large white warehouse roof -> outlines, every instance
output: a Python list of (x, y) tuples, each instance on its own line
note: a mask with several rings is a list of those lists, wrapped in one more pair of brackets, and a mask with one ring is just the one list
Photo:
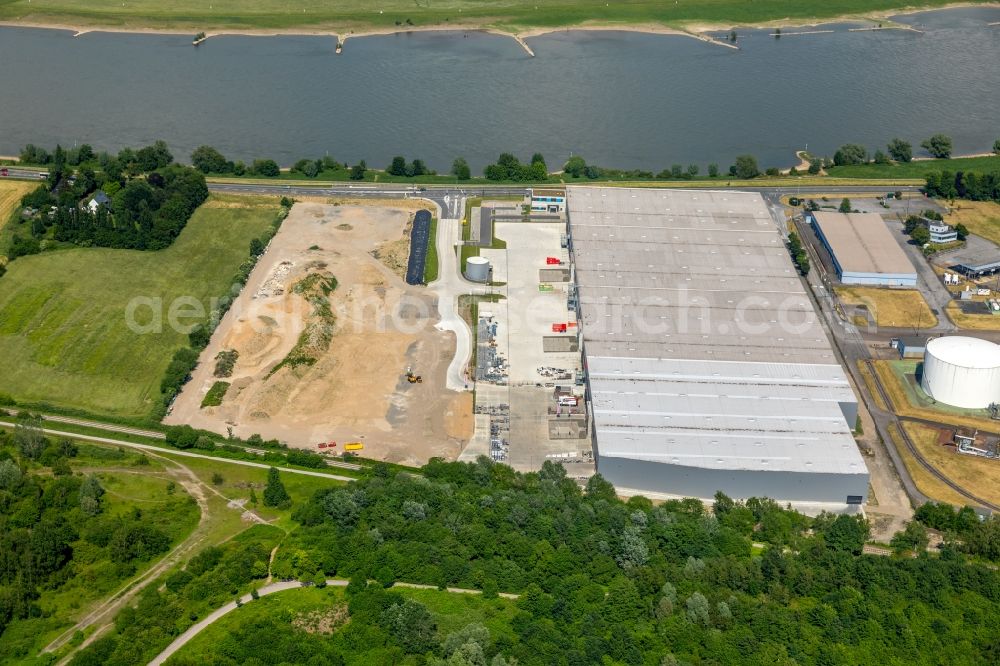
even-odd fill
[[(698, 482), (697, 495), (708, 498), (725, 483), (738, 490), (781, 499), (840, 501), (867, 493), (867, 470), (851, 434), (857, 402), (762, 196), (755, 193), (570, 187), (568, 209), (584, 351), (590, 385), (599, 469), (627, 469), (613, 460), (661, 463), (683, 472), (662, 484), (689, 492)], [(655, 485), (662, 473), (630, 467), (638, 484)], [(793, 473), (785, 487), (771, 473)], [(623, 470), (615, 485), (630, 483)], [(825, 488), (810, 488), (809, 477)]]

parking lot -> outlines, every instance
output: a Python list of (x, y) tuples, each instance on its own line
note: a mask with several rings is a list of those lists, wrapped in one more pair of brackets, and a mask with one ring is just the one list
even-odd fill
[[(506, 249), (481, 249), (480, 255), (490, 260), (493, 270), (494, 292), (504, 297), (493, 303), (480, 303), (477, 327), (477, 380), (476, 396), (477, 434), (461, 458), (467, 460), (486, 454), (521, 471), (537, 470), (547, 459), (563, 463), (572, 477), (586, 477), (593, 473), (592, 445), (582, 398), (584, 387), (577, 384), (581, 365), (574, 311), (569, 307), (570, 287), (569, 254), (564, 245), (565, 222), (496, 222), (494, 236), (506, 242)], [(556, 387), (562, 387), (563, 402), (576, 402), (575, 394), (581, 397), (576, 406), (559, 405)]]

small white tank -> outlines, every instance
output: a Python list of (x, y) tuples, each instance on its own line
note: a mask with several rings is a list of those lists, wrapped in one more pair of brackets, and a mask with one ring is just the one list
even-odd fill
[(947, 336), (930, 340), (926, 346), (920, 386), (926, 394), (939, 402), (962, 408), (979, 409), (988, 407), (991, 403), (1000, 402), (1000, 346), (985, 340), (963, 336)]
[(488, 259), (481, 257), (476, 256), (467, 258), (466, 273), (466, 277), (471, 281), (483, 283), (489, 281), (490, 269), (490, 263)]

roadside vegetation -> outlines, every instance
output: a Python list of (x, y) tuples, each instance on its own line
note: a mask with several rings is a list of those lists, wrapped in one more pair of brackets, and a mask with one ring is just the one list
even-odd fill
[[(469, 0), (450, 0), (445, 3), (415, 4), (406, 0), (384, 0), (376, 12), (369, 4), (356, 0), (320, 6), (306, 0), (254, 0), (250, 2), (218, 0), (209, 5), (193, 0), (179, 0), (166, 7), (151, 0), (140, 0), (123, 4), (112, 0), (54, 0), (44, 3), (14, 0), (0, 4), (0, 20), (92, 27), (166, 28), (180, 30), (291, 30), (308, 28), (316, 30), (355, 31), (435, 27), (476, 28), (490, 27), (516, 31), (532, 27), (559, 28), (593, 22), (618, 27), (655, 25), (677, 27), (712, 24), (722, 28), (777, 21), (785, 25), (849, 16), (882, 15), (911, 6), (897, 0), (847, 0), (782, 2), (771, 0), (749, 4), (735, 0), (707, 0), (696, 3), (664, 3), (659, 0), (637, 0), (626, 3), (608, 3), (603, 0), (556, 0), (544, 3), (515, 0), (499, 5)], [(925, 0), (919, 6), (930, 8), (944, 6), (945, 0)]]
[[(972, 494), (988, 502), (1000, 504), (1000, 466), (993, 460), (976, 456), (958, 454), (953, 447), (946, 447), (939, 443), (939, 430), (919, 423), (905, 422), (903, 426), (920, 452), (933, 466), (950, 480)], [(934, 494), (929, 496), (945, 501), (949, 498), (937, 498)], [(997, 543), (997, 552), (1000, 552), (1000, 543)]]

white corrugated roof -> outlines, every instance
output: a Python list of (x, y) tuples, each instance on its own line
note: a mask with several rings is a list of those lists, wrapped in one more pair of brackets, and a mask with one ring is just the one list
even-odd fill
[(570, 188), (568, 205), (585, 352), (599, 455), (717, 469), (859, 474), (867, 472), (840, 405), (857, 402), (762, 198), (753, 193), (611, 188)]

